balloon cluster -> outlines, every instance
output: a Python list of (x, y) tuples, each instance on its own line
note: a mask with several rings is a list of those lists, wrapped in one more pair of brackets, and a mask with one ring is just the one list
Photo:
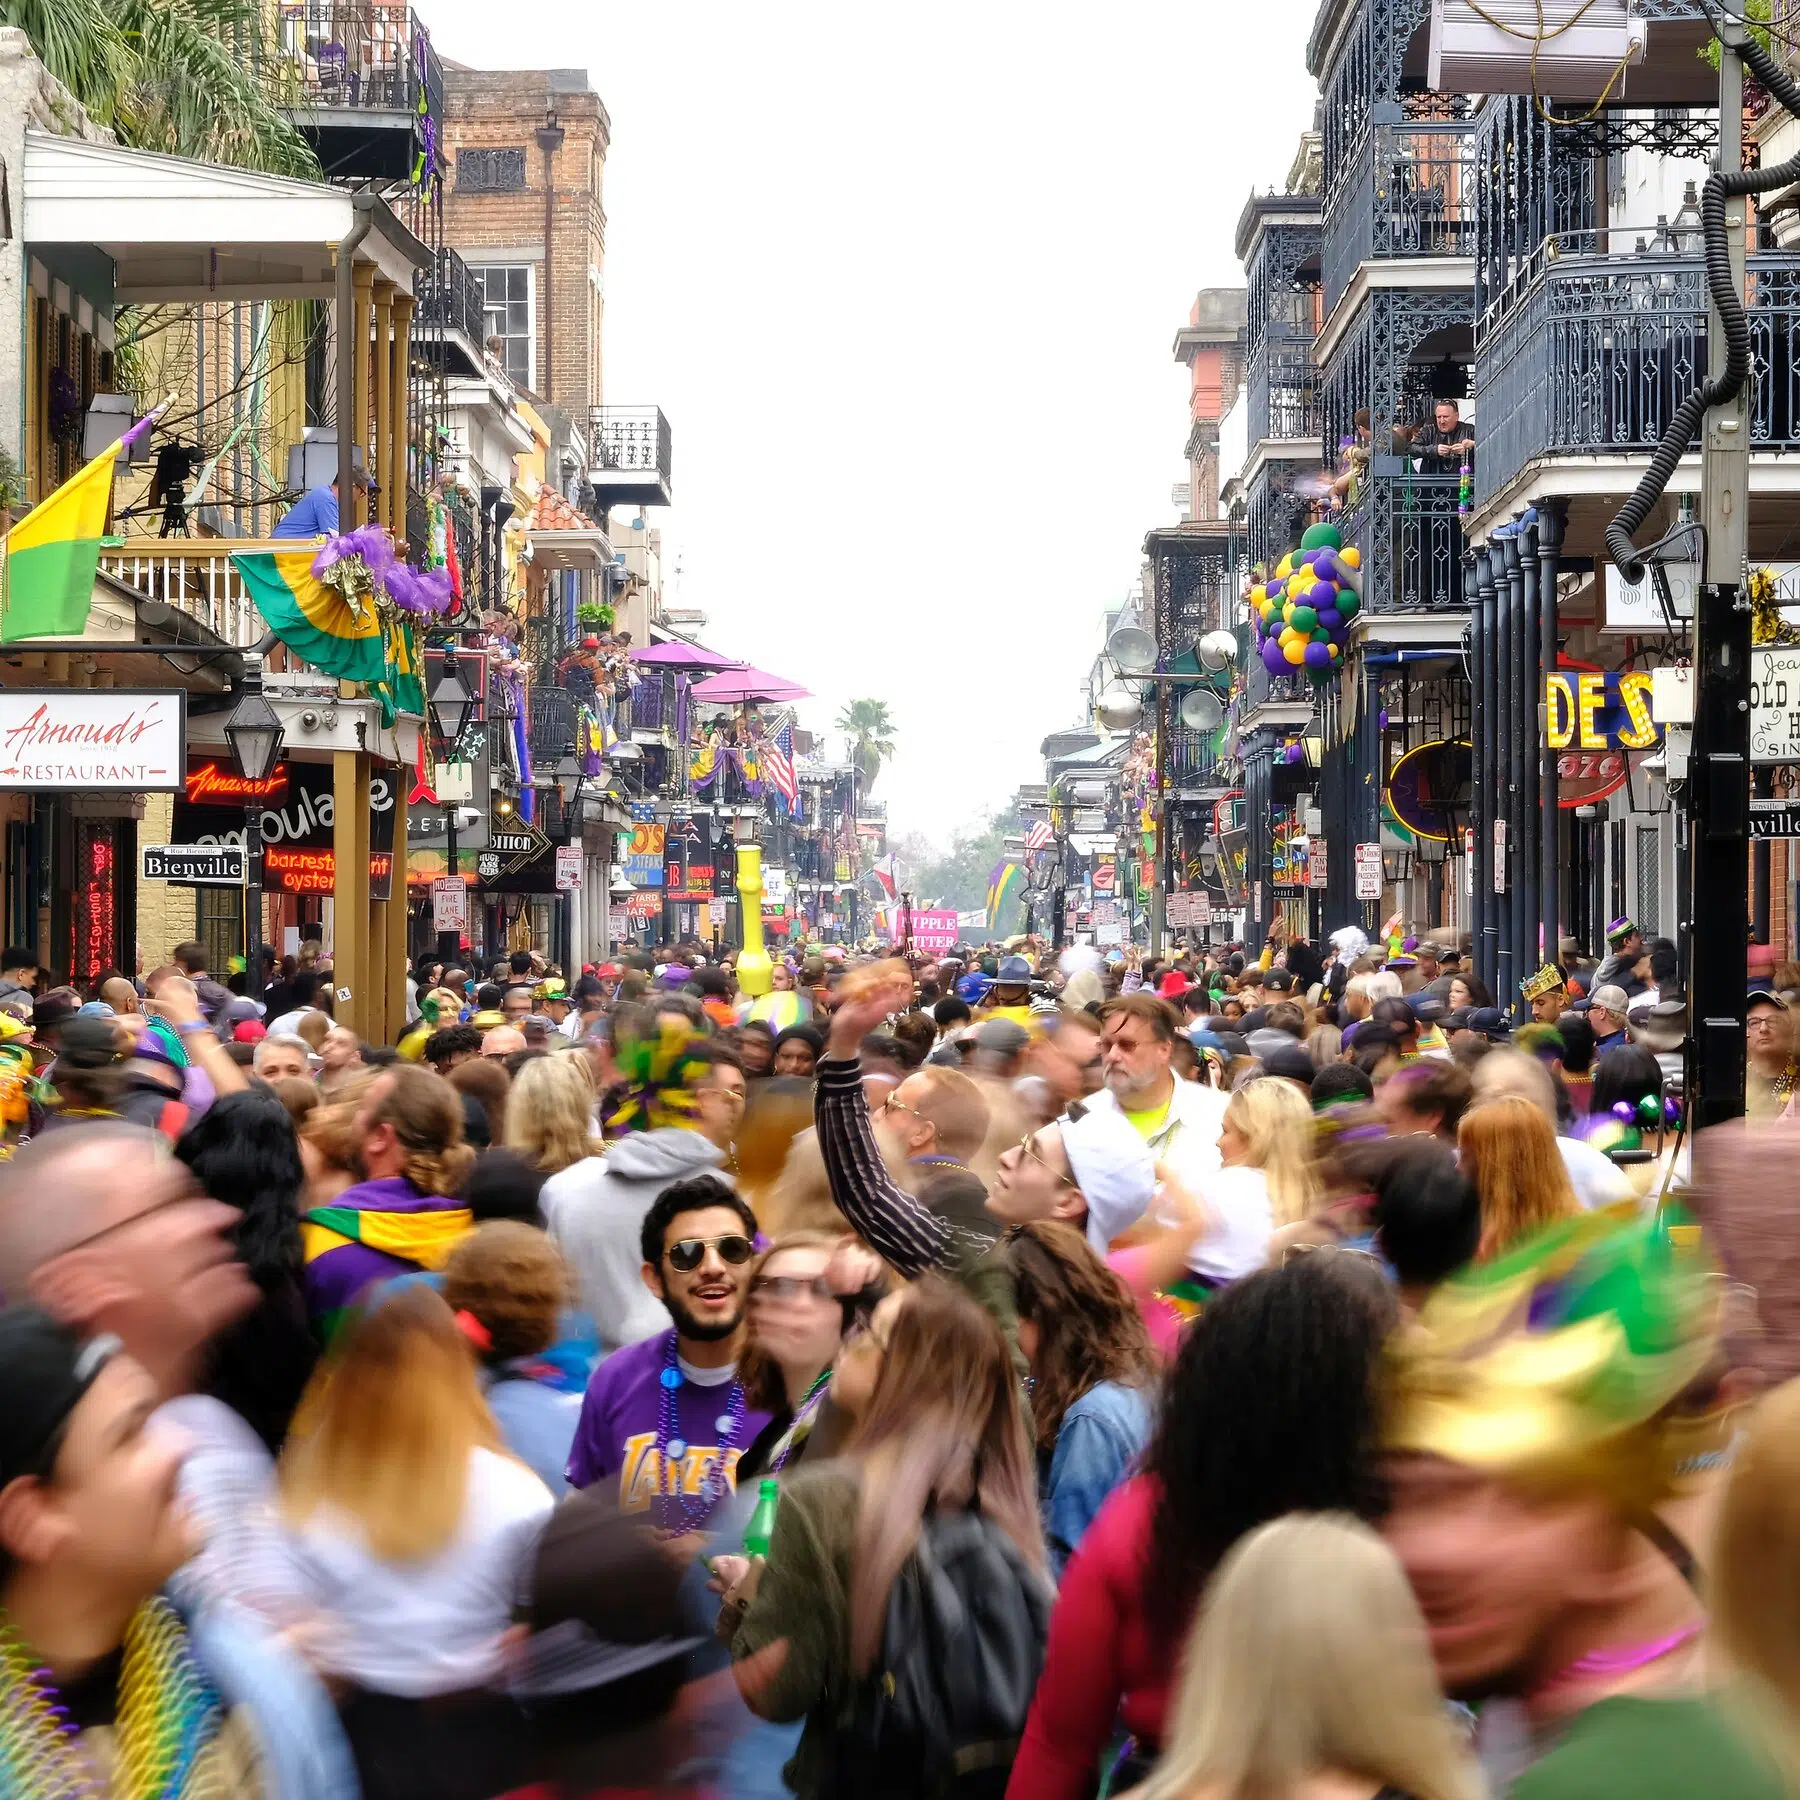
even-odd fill
[(1302, 668), (1315, 681), (1325, 682), (1341, 666), (1347, 651), (1350, 625), (1361, 606), (1356, 574), (1361, 561), (1357, 548), (1344, 548), (1339, 530), (1325, 523), (1307, 528), (1298, 550), (1282, 557), (1269, 581), (1253, 585), (1248, 597), (1256, 630), (1257, 650), (1271, 675), (1283, 675)]

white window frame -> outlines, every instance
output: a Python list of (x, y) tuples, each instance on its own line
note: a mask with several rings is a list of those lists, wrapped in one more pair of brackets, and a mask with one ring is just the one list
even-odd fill
[[(486, 319), (494, 309), (485, 299), (485, 278), (489, 271), (523, 269), (527, 276), (526, 302), (528, 311), (527, 370), (523, 385), (533, 393), (539, 391), (536, 378), (537, 344), (536, 263), (527, 259), (501, 262), (469, 261), (470, 270), (482, 278), (484, 298), (484, 338), (489, 335), (485, 329)], [(502, 331), (499, 335), (504, 338), (513, 335)]]

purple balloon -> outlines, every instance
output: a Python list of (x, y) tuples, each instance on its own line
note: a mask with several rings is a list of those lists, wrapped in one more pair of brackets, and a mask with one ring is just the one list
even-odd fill
[(1338, 578), (1338, 566), (1333, 552), (1328, 548), (1323, 548), (1316, 555), (1312, 564), (1315, 575), (1321, 580), (1335, 582)]
[(1319, 624), (1330, 631), (1335, 632), (1341, 627), (1342, 623), (1341, 615), (1335, 607), (1328, 607), (1320, 610), (1317, 615)]
[(1278, 640), (1271, 638), (1264, 641), (1262, 648), (1262, 656), (1265, 666), (1272, 675), (1281, 675), (1290, 669)]
[(1328, 669), (1331, 665), (1331, 657), (1329, 648), (1325, 643), (1313, 642), (1307, 645), (1305, 653), (1305, 663), (1308, 668), (1314, 670)]
[(1308, 596), (1309, 603), (1317, 610), (1322, 610), (1335, 604), (1338, 590), (1334, 584), (1328, 581), (1319, 581), (1313, 585)]

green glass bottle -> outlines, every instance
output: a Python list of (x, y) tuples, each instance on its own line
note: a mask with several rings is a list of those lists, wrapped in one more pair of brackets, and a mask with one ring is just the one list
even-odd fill
[(744, 1551), (747, 1556), (767, 1557), (773, 1533), (779, 1494), (779, 1485), (777, 1479), (766, 1477), (760, 1480), (758, 1501), (748, 1524), (744, 1540)]

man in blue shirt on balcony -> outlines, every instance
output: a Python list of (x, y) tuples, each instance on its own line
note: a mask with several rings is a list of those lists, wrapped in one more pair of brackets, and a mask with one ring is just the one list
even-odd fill
[(1438, 399), (1435, 404), (1433, 424), (1421, 427), (1412, 435), (1411, 448), (1420, 473), (1455, 476), (1466, 466), (1473, 469), (1475, 445), (1472, 430), (1461, 423), (1458, 403), (1451, 399)]
[[(339, 530), (340, 517), (337, 479), (309, 490), (274, 527), (272, 537), (307, 539), (336, 534)], [(360, 491), (369, 492), (370, 484), (362, 467), (352, 467), (352, 484)]]

